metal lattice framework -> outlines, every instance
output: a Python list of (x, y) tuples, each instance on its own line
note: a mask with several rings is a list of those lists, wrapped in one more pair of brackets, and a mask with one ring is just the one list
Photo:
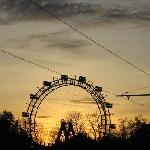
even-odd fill
[(86, 78), (81, 76), (80, 76), (77, 80), (75, 75), (75, 78), (71, 78), (66, 75), (61, 75), (61, 78), (59, 79), (54, 80), (50, 82), (46, 81), (43, 82), (43, 87), (39, 88), (39, 89), (36, 94), (30, 94), (30, 98), (31, 100), (29, 104), (26, 112), (22, 112), (22, 116), (28, 118), (29, 120), (29, 124), (28, 131), (31, 135), (35, 132), (36, 120), (37, 113), (40, 106), (45, 97), (47, 97), (49, 94), (58, 89), (65, 86), (70, 86), (70, 85), (74, 86), (79, 87), (85, 90), (91, 95), (97, 106), (99, 111), (100, 121), (99, 125), (100, 127), (101, 133), (103, 133), (103, 135), (109, 132), (110, 128), (114, 128), (115, 125), (111, 123), (109, 108), (112, 108), (112, 104), (106, 102), (104, 97), (102, 93), (101, 95), (102, 89), (102, 87), (96, 86), (95, 86), (88, 81), (87, 83)]

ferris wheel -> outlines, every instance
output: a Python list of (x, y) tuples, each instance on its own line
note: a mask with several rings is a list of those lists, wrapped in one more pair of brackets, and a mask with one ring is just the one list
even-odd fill
[(22, 117), (28, 119), (29, 123), (28, 127), (25, 127), (25, 129), (31, 136), (35, 134), (36, 124), (36, 119), (39, 108), (43, 101), (49, 94), (62, 87), (69, 86), (73, 86), (78, 87), (84, 90), (88, 93), (89, 93), (96, 105), (97, 105), (99, 118), (99, 129), (102, 135), (103, 136), (104, 136), (110, 132), (110, 129), (115, 129), (116, 127), (116, 125), (111, 123), (111, 115), (109, 109), (111, 109), (113, 105), (107, 102), (106, 101), (102, 93), (102, 87), (98, 86), (94, 86), (92, 82), (87, 81), (86, 77), (81, 76), (72, 78), (66, 75), (61, 75), (61, 77), (56, 79), (52, 78), (54, 79), (51, 81), (45, 81), (43, 82), (43, 86), (40, 88), (38, 90), (35, 94), (30, 94), (30, 102), (28, 105), (26, 112), (22, 112)]

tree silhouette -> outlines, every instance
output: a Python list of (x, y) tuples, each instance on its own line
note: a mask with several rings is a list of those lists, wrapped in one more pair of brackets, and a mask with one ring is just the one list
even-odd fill
[(1, 142), (0, 147), (3, 147), (5, 150), (10, 149), (8, 150), (13, 149), (17, 150), (23, 149), (21, 150), (26, 150), (30, 149), (31, 141), (32, 141), (31, 138), (29, 138), (27, 134), (24, 130), (23, 131), (19, 122), (19, 120), (16, 120), (13, 114), (9, 111), (5, 111), (7, 110), (3, 111), (0, 115), (0, 140)]
[[(56, 140), (56, 136), (58, 136), (60, 130), (65, 131), (64, 135), (68, 138), (63, 142), (59, 142), (53, 143), (53, 145), (48, 147), (35, 142), (23, 128), (20, 121), (15, 119), (14, 115), (9, 111), (4, 110), (1, 114), (0, 112), (0, 149), (9, 150), (13, 149), (16, 150), (45, 150), (47, 149), (58, 150), (66, 149), (64, 150), (71, 149), (84, 149), (88, 150), (105, 149), (138, 149), (142, 149), (149, 146), (150, 138), (150, 124), (145, 121), (141, 116), (136, 117), (133, 119), (129, 119), (125, 118), (120, 120), (120, 126), (119, 124), (120, 129), (117, 133), (112, 132), (109, 134), (105, 135), (105, 136), (98, 139), (94, 138), (91, 138), (88, 133), (85, 132), (85, 124), (83, 123), (82, 116), (80, 113), (75, 112), (71, 114), (68, 115), (64, 121), (64, 125), (60, 126), (59, 130), (55, 129), (52, 133), (53, 136)], [(41, 134), (40, 130), (43, 130), (41, 125), (40, 128), (37, 128), (39, 131), (38, 132), (40, 137), (44, 134)], [(93, 119), (92, 126), (93, 124), (96, 128), (97, 126), (95, 124)], [(71, 134), (73, 135), (71, 138)]]
[(85, 131), (85, 124), (83, 118), (83, 116), (80, 112), (74, 111), (70, 113), (69, 112), (65, 120), (69, 123), (70, 123), (71, 126), (72, 124), (75, 134), (82, 133), (86, 132)]

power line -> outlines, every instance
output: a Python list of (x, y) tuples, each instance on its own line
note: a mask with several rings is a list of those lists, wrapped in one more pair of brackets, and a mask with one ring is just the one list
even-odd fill
[(125, 97), (138, 96), (150, 96), (150, 94), (146, 94), (148, 93), (144, 94), (127, 94), (115, 95), (118, 97)]
[[(107, 48), (90, 37), (80, 31), (76, 28), (69, 24), (65, 21), (60, 18), (52, 13), (48, 10), (44, 8), (40, 5), (35, 2), (34, 2), (31, 0), (30, 1), (30, 2), (37, 6), (41, 9), (49, 14), (61, 22), (69, 27), (73, 30), (80, 34), (81, 35), (86, 38), (90, 41), (101, 47), (106, 51), (115, 56), (126, 63), (130, 65), (141, 72), (142, 72), (148, 76), (150, 77), (150, 74), (146, 72), (142, 69), (136, 66), (119, 55), (115, 53), (111, 50)], [(54, 73), (61, 75), (62, 74), (56, 71), (43, 66), (36, 63), (32, 61), (26, 59), (22, 57), (18, 56), (6, 51), (2, 50), (0, 50), (2, 52), (9, 55), (21, 60), (25, 62), (29, 63), (33, 65), (35, 65), (39, 67), (47, 70)], [(116, 96), (116, 94), (108, 91), (104, 90), (105, 92)], [(141, 104), (140, 105), (144, 106), (145, 105)], [(140, 103), (136, 103), (138, 104)]]
[[(142, 72), (150, 77), (150, 74), (146, 72), (142, 69), (136, 66), (132, 63), (123, 58), (109, 49), (104, 46), (100, 44), (96, 41), (90, 37), (86, 35), (80, 31), (76, 28), (69, 24), (65, 21), (63, 20), (59, 17), (55, 15), (48, 10), (42, 7), (42, 6), (35, 2), (31, 0), (31, 4), (32, 3), (37, 6), (41, 9), (49, 14), (61, 22), (69, 27), (73, 30), (75, 31), (86, 38), (91, 41), (97, 45), (101, 47), (118, 58), (130, 65), (141, 72)], [(150, 87), (150, 86), (144, 86), (146, 87), (142, 87), (138, 89), (135, 90), (137, 90), (144, 89)], [(112, 92), (106, 91), (105, 89), (105, 92), (111, 94), (111, 95), (115, 95), (116, 97), (116, 94)]]
[(150, 85), (146, 85), (148, 86), (145, 86), (138, 88), (133, 89), (123, 93), (121, 94), (125, 94), (130, 93), (136, 91), (142, 90), (150, 87)]
[[(57, 74), (62, 75), (62, 74), (54, 70), (48, 68), (44, 66), (38, 64), (34, 62), (19, 56), (15, 55), (14, 54), (1, 49), (0, 50), (1, 52), (11, 56), (24, 62), (34, 65), (38, 67), (49, 71)], [(108, 91), (106, 90), (102, 90), (105, 92), (114, 96), (118, 95), (113, 92)], [(146, 107), (146, 106), (140, 103), (138, 103), (132, 100), (130, 100), (130, 101), (135, 103), (144, 107)], [(123, 98), (125, 99), (124, 96)]]
[(51, 72), (61, 75), (62, 74), (54, 70), (48, 68), (44, 66), (38, 64), (34, 62), (19, 56), (15, 55), (14, 54), (1, 49), (0, 50), (0, 51), (6, 54), (18, 59), (24, 62), (29, 63), (33, 65), (38, 66), (40, 68), (45, 69)]
[[(84, 37), (98, 46), (99, 46), (105, 50), (106, 51), (113, 55), (122, 61), (126, 63), (134, 68), (148, 76), (150, 79), (150, 74), (144, 71), (144, 70), (130, 62), (119, 55), (111, 50), (111, 49), (106, 48), (106, 47), (98, 42), (87, 35), (78, 30), (76, 27), (74, 27), (68, 23), (64, 20), (52, 13), (48, 10), (42, 7), (42, 6), (35, 2), (31, 0), (30, 1), (30, 2), (39, 7), (39, 8), (47, 13), (58, 20), (59, 21), (61, 22), (70, 28), (78, 33)], [(116, 96), (116, 94), (105, 90), (105, 92)], [(132, 100), (129, 101), (131, 101), (142, 106), (146, 106), (145, 105), (138, 103)]]
[(115, 96), (118, 95), (113, 92), (105, 90), (103, 90), (104, 92), (110, 94), (114, 96)]
[[(105, 92), (114, 96), (123, 98), (124, 99), (136, 104), (142, 106), (143, 107), (150, 108), (150, 107), (143, 104), (137, 102), (130, 98), (130, 99), (127, 97), (125, 97), (121, 95), (117, 95), (116, 93), (105, 90), (102, 90)], [(126, 96), (126, 95), (125, 94), (125, 96)]]
[[(137, 97), (141, 96), (139, 97), (144, 96), (150, 96), (150, 94), (123, 94), (121, 95), (115, 95), (118, 97), (124, 97), (122, 98), (126, 97), (129, 101), (130, 99), (130, 97)], [(144, 106), (146, 106), (140, 103), (137, 104)], [(131, 101), (133, 101), (132, 99)], [(146, 107), (148, 107), (147, 105)], [(135, 102), (135, 101), (134, 100), (134, 102)]]
[(134, 103), (139, 105), (143, 107), (150, 108), (149, 106), (142, 104), (137, 102), (132, 99), (128, 99), (127, 97), (121, 97), (124, 99)]
[(139, 67), (132, 63), (127, 60), (121, 56), (114, 52), (110, 49), (107, 48), (103, 45), (98, 42), (87, 35), (78, 30), (76, 27), (74, 27), (67, 22), (61, 18), (57, 16), (48, 10), (44, 8), (39, 4), (35, 2), (32, 0), (30, 0), (31, 3), (37, 6), (42, 10), (49, 14), (51, 16), (57, 19), (57, 20), (61, 22), (70, 28), (78, 33), (84, 37), (98, 46), (99, 46), (105, 50), (106, 51), (113, 55), (122, 61), (131, 66), (137, 70), (143, 73), (149, 77), (150, 79), (150, 74), (145, 71)]

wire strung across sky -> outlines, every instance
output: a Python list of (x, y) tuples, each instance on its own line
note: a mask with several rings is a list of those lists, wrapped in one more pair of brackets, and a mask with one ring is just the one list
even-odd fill
[[(83, 33), (76, 28), (71, 25), (62, 19), (52, 13), (48, 10), (42, 7), (42, 6), (35, 2), (31, 0), (30, 1), (31, 3), (39, 7), (39, 8), (55, 18), (64, 24), (69, 27), (73, 30), (75, 31), (84, 37), (98, 46), (99, 46), (105, 50), (106, 51), (115, 56), (122, 61), (126, 63), (134, 68), (148, 76), (150, 79), (150, 74), (146, 72), (142, 69), (130, 62), (125, 59), (116, 53), (102, 45), (102, 44), (99, 43), (95, 40)], [(33, 65), (37, 65), (36, 66), (47, 70), (60, 75), (62, 74), (54, 70), (48, 68), (44, 66), (38, 64), (34, 62), (21, 57), (13, 54), (9, 52), (5, 51), (1, 49), (0, 51), (4, 53), (12, 56), (25, 62), (29, 63)], [(117, 96), (116, 95), (115, 93), (104, 90), (104, 92), (108, 93), (109, 94)], [(132, 102), (136, 103), (142, 106), (146, 106), (145, 105), (138, 103), (132, 100)], [(143, 88), (139, 88), (142, 89), (147, 87), (143, 87), (141, 87)], [(150, 86), (146, 86), (148, 87)]]
[(111, 50), (111, 49), (106, 48), (106, 47), (90, 37), (82, 32), (78, 29), (75, 27), (74, 27), (67, 22), (61, 18), (57, 16), (48, 10), (43, 7), (39, 4), (35, 2), (32, 0), (30, 0), (30, 2), (38, 7), (42, 10), (49, 14), (51, 16), (55, 18), (59, 21), (66, 25), (67, 26), (71, 29), (75, 31), (84, 37), (98, 46), (99, 46), (105, 50), (106, 51), (113, 55), (122, 61), (131, 66), (135, 69), (145, 74), (146, 75), (150, 78), (150, 74), (145, 71), (143, 70), (145, 69), (142, 69), (129, 61), (124, 58)]
[(148, 86), (142, 86), (144, 87), (137, 88), (127, 91), (121, 94), (126, 94), (136, 91), (142, 90), (148, 88), (150, 88), (150, 85), (146, 85)]
[[(129, 101), (134, 103), (143, 107), (150, 108), (150, 107), (145, 105), (141, 103), (139, 103), (130, 98), (129, 100), (127, 97), (120, 97), (122, 98)], [(116, 93), (104, 90), (103, 89), (104, 92), (114, 96), (116, 97), (118, 95)]]
[(36, 66), (40, 68), (42, 68), (54, 73), (61, 75), (62, 74), (54, 70), (48, 68), (44, 66), (38, 64), (32, 61), (26, 59), (22, 57), (15, 55), (14, 54), (1, 49), (0, 51), (6, 54), (14, 57), (15, 58), (22, 60), (24, 62), (26, 62)]
[[(50, 69), (42, 65), (40, 65), (32, 61), (19, 56), (4, 50), (0, 49), (1, 52), (11, 56), (24, 62), (34, 65), (38, 67), (46, 70), (57, 74), (62, 75), (62, 74), (52, 69)], [(110, 94), (114, 96), (118, 95), (113, 92), (107, 91), (108, 90), (103, 90), (104, 92)], [(132, 102), (139, 105), (145, 107), (149, 107), (147, 106), (146, 106), (140, 103), (135, 102), (134, 100), (129, 100)], [(127, 98), (122, 97), (125, 99)]]
[(129, 100), (127, 97), (121, 97), (124, 99), (134, 103), (139, 105), (143, 107), (145, 107), (149, 109), (150, 109), (150, 107), (141, 103), (139, 103), (130, 98)]
[[(67, 26), (71, 29), (75, 31), (84, 37), (98, 46), (99, 46), (105, 50), (106, 51), (113, 55), (122, 61), (131, 66), (135, 69), (143, 73), (149, 77), (150, 79), (150, 74), (145, 71), (139, 67), (127, 60), (121, 56), (114, 52), (110, 49), (106, 48), (106, 47), (90, 37), (82, 32), (78, 29), (75, 27), (74, 27), (70, 24), (61, 18), (57, 16), (48, 10), (43, 7), (39, 4), (35, 2), (32, 0), (30, 0), (30, 2), (38, 7), (42, 10), (49, 14), (49, 15), (53, 17)], [(116, 94), (105, 90), (105, 92), (110, 94), (112, 95), (116, 95)], [(131, 101), (138, 104), (142, 106), (143, 106), (145, 105), (136, 102), (132, 100)], [(141, 87), (143, 88), (139, 88), (142, 89), (147, 87), (143, 87)], [(146, 86), (148, 87), (150, 86)]]

